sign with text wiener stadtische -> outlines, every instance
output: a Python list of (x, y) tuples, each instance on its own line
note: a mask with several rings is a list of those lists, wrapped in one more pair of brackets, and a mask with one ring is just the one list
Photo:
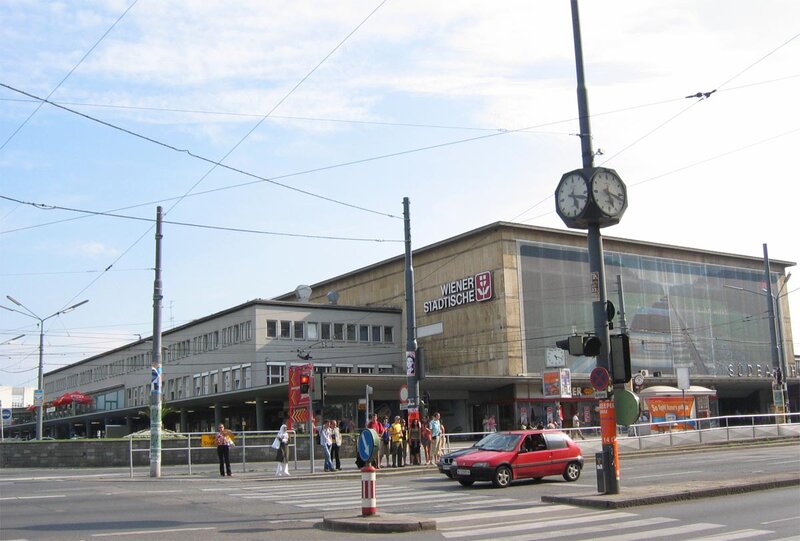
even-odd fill
[(423, 303), (424, 313), (430, 313), (493, 299), (492, 271), (484, 271), (477, 274), (442, 284), (439, 287), (441, 296)]

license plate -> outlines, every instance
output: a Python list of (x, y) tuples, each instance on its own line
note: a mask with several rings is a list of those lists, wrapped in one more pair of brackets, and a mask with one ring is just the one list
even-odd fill
[(466, 469), (458, 468), (456, 471), (458, 475), (464, 475), (469, 476), (471, 473), (469, 469)]

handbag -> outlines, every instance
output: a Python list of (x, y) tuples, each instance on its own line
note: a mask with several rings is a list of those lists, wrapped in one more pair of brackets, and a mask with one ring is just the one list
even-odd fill
[(277, 435), (276, 437), (271, 445), (272, 448), (277, 450), (278, 449), (280, 448), (281, 441), (279, 437)]

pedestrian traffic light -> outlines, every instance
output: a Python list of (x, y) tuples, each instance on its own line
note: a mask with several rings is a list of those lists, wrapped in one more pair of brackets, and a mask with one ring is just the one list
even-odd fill
[(300, 375), (300, 390), (301, 394), (308, 394), (309, 390), (309, 379), (310, 381), (309, 375)]
[(630, 381), (632, 376), (631, 371), (631, 364), (629, 338), (628, 334), (621, 334), (619, 335), (614, 335), (610, 337), (611, 347), (611, 363), (613, 383), (626, 383)]
[(589, 335), (590, 336), (573, 335), (566, 339), (557, 341), (556, 346), (561, 349), (566, 350), (571, 356), (584, 356), (593, 357), (599, 354), (601, 347), (601, 342), (598, 337)]

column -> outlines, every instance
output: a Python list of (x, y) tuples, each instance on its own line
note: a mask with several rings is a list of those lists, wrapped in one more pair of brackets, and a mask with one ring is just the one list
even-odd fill
[(256, 431), (262, 431), (266, 430), (265, 425), (264, 406), (264, 402), (261, 397), (257, 397), (255, 401), (256, 425)]

